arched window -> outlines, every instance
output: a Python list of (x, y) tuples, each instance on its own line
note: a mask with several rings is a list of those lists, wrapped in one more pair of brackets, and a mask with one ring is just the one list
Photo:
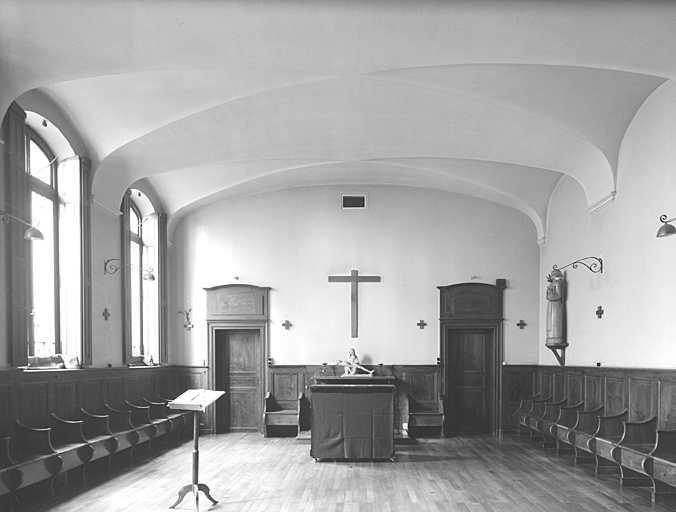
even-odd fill
[[(16, 366), (39, 363), (38, 358), (60, 354), (72, 357), (64, 358), (69, 364), (91, 364), (91, 321), (89, 311), (91, 300), (89, 249), (89, 204), (83, 205), (82, 198), (89, 196), (89, 161), (76, 155), (61, 132), (39, 114), (24, 111), (13, 103), (5, 118), (3, 134), (10, 148), (15, 149), (5, 170), (5, 177), (0, 187), (4, 199), (0, 216), (7, 226), (0, 233), (3, 244), (10, 248), (7, 260), (12, 313), (7, 318), (11, 335), (11, 363)], [(31, 226), (27, 232), (25, 224)]]
[(145, 193), (138, 189), (130, 189), (126, 195), (123, 204), (125, 260), (129, 263), (125, 272), (126, 306), (125, 312), (127, 341), (125, 345), (125, 359), (128, 364), (159, 364), (165, 360), (165, 352), (162, 348), (164, 313), (161, 297), (164, 279), (163, 258), (165, 251), (161, 242), (165, 228), (164, 215), (158, 213)]

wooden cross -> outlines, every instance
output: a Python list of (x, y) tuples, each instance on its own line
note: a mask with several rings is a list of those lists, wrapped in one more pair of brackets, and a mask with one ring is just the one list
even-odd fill
[(425, 321), (421, 319), (419, 323), (415, 324), (421, 329), (423, 329), (428, 325)]
[(596, 311), (596, 315), (600, 320), (605, 312), (602, 308), (603, 307), (599, 305)]
[(281, 324), (287, 331), (292, 325), (288, 320), (287, 320), (285, 320), (285, 322)]
[(102, 314), (106, 322), (107, 320), (108, 322), (110, 315), (110, 313), (108, 309), (106, 308), (105, 308)]
[(351, 338), (358, 338), (358, 282), (381, 282), (381, 276), (359, 276), (357, 270), (352, 270), (350, 276), (328, 276), (328, 282), (351, 282)]
[(520, 322), (516, 324), (520, 329), (524, 329), (524, 328), (527, 324), (524, 320), (520, 320)]

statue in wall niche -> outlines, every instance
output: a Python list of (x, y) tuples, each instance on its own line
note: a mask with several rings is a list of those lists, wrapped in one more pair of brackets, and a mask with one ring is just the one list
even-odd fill
[(565, 313), (564, 296), (564, 276), (560, 270), (553, 270), (549, 276), (547, 276), (548, 284), (546, 292), (547, 305), (546, 322), (546, 346), (560, 346), (566, 344), (564, 337), (564, 317)]
[(349, 348), (348, 360), (337, 360), (336, 364), (340, 365), (345, 367), (343, 376), (350, 376), (357, 375), (360, 368), (362, 370), (371, 376), (373, 374), (373, 370), (369, 370), (359, 364), (360, 362), (358, 357), (354, 348)]

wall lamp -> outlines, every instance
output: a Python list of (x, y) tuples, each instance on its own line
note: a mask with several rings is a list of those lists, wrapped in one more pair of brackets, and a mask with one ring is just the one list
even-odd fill
[[(132, 263), (125, 262), (121, 259), (109, 259), (104, 262), (104, 274), (115, 274), (117, 271), (126, 266), (132, 267), (136, 266)], [(151, 273), (155, 270), (151, 267), (148, 269), (140, 269), (146, 273), (142, 276), (143, 280), (151, 281), (155, 281), (155, 277), (153, 273)], [(119, 263), (112, 263), (114, 262), (121, 262)]]
[(40, 230), (39, 230), (33, 225), (19, 218), (1, 210), (0, 211), (0, 217), (5, 224), (9, 224), (11, 218), (26, 225), (30, 227), (24, 232), (24, 239), (33, 241), (34, 240), (44, 240), (44, 236)]
[(668, 220), (666, 215), (662, 215), (659, 219), (663, 224), (659, 229), (656, 236), (659, 237), (663, 237), (670, 236), (676, 233), (676, 227), (671, 224), (670, 223), (676, 220), (676, 217)]

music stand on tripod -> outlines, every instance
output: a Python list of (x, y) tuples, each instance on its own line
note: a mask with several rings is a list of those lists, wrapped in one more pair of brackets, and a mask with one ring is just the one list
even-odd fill
[(174, 509), (184, 498), (188, 492), (192, 492), (195, 497), (196, 510), (199, 511), (199, 491), (202, 491), (213, 504), (219, 503), (211, 497), (209, 487), (203, 483), (199, 483), (198, 472), (199, 474), (199, 416), (198, 412), (205, 411), (206, 407), (214, 402), (224, 394), (224, 391), (219, 391), (200, 389), (190, 389), (172, 401), (168, 403), (169, 409), (189, 410), (193, 411), (194, 425), (193, 441), (192, 472), (192, 483), (184, 486), (178, 492), (179, 495), (177, 501), (169, 508)]

